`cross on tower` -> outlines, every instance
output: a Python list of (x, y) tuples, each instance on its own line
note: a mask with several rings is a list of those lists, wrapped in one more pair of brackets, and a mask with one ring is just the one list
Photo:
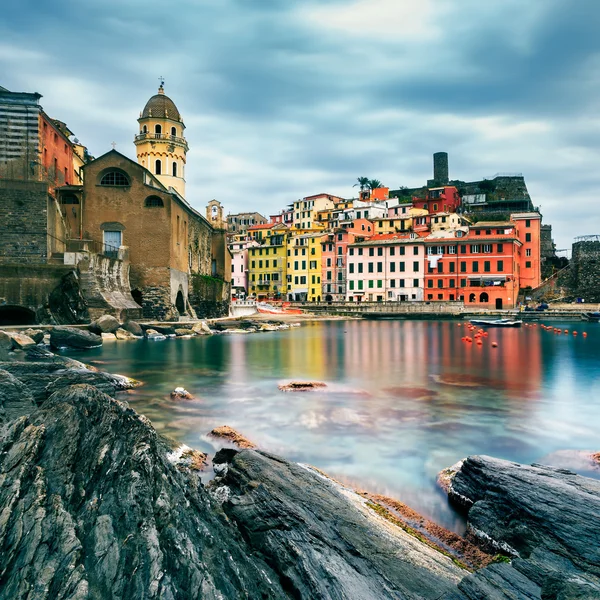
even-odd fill
[(114, 150), (117, 144), (113, 141), (111, 144), (111, 145), (113, 149)]
[(158, 77), (160, 84), (161, 89), (163, 86), (164, 88), (164, 78), (162, 75)]

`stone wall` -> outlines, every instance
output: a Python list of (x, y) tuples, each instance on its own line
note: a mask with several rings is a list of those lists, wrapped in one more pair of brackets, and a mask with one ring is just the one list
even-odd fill
[(213, 277), (196, 274), (191, 276), (191, 287), (189, 297), (190, 303), (198, 318), (214, 318), (229, 316), (230, 299), (230, 283)]
[(572, 257), (570, 265), (570, 288), (574, 298), (582, 298), (589, 303), (593, 303), (600, 302), (600, 241), (581, 241), (573, 244), (572, 249)]
[(17, 263), (21, 264), (46, 263), (48, 256), (47, 233), (47, 221), (48, 197), (46, 184), (40, 182), (0, 181), (0, 264)]
[(8, 319), (10, 313), (23, 308), (32, 312), (35, 316), (35, 323), (64, 324), (89, 322), (89, 315), (86, 304), (81, 294), (79, 286), (79, 276), (73, 267), (61, 265), (28, 265), (0, 265), (0, 312)]

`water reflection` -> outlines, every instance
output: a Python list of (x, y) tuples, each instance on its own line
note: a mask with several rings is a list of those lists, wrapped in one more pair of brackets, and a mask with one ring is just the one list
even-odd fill
[[(105, 362), (103, 368), (142, 379), (147, 385), (127, 395), (132, 406), (149, 417), (158, 429), (202, 450), (213, 450), (206, 433), (217, 425), (230, 424), (263, 447), (294, 460), (311, 463), (341, 479), (377, 492), (397, 497), (429, 517), (458, 531), (462, 526), (435, 485), (436, 472), (469, 454), (487, 454), (527, 463), (562, 449), (596, 449), (600, 409), (594, 398), (600, 398), (600, 328), (587, 325), (588, 338), (560, 336), (535, 328), (492, 330), (481, 347), (460, 341), (466, 330), (452, 322), (394, 321), (350, 321), (312, 324), (293, 330), (253, 335), (223, 336), (159, 342), (112, 343), (85, 356)], [(281, 380), (304, 379), (326, 381), (327, 389), (308, 393), (282, 393), (276, 387)], [(192, 401), (173, 401), (168, 394), (175, 386), (183, 386), (197, 398)]]

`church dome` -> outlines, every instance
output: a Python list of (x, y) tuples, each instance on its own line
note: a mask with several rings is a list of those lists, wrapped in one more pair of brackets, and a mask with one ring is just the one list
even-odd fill
[(144, 107), (141, 118), (166, 118), (177, 121), (183, 122), (180, 114), (174, 102), (169, 97), (165, 95), (162, 84), (159, 88), (158, 93), (150, 98)]

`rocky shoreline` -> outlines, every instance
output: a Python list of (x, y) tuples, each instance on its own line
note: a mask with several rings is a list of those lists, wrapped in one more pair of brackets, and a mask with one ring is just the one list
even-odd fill
[(204, 485), (201, 478), (208, 456), (160, 437), (147, 419), (115, 398), (119, 391), (138, 385), (134, 380), (104, 373), (75, 360), (53, 354), (41, 345), (18, 342), (0, 336), (0, 503), (0, 600), (11, 599), (157, 598), (166, 599), (227, 598), (443, 599), (450, 600), (513, 599), (567, 600), (600, 598), (600, 483), (559, 468), (519, 465), (486, 457), (468, 457), (446, 476), (450, 501), (466, 513), (469, 531), (466, 540), (442, 529), (395, 500), (349, 489), (309, 466), (296, 464), (255, 448), (253, 443), (229, 428), (219, 428), (211, 433), (227, 445), (212, 456), (215, 478)]

